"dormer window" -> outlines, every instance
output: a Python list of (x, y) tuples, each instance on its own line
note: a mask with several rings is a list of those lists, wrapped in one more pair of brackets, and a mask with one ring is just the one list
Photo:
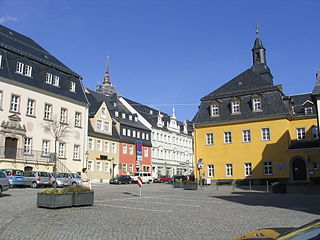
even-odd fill
[(54, 75), (52, 84), (55, 86), (59, 86), (59, 77), (57, 76), (55, 76)]
[(75, 82), (70, 82), (70, 90), (71, 92), (75, 92), (76, 84)]
[(32, 73), (32, 67), (28, 65), (26, 65), (24, 71), (24, 75), (30, 77), (31, 77)]
[(0, 54), (0, 68), (2, 68), (2, 58), (3, 60), (2, 54)]
[(126, 114), (124, 113), (122, 113), (122, 118), (125, 119), (126, 118)]
[(151, 116), (153, 113), (153, 111), (151, 109), (150, 112)]
[(313, 113), (313, 108), (311, 107), (306, 107), (305, 110), (305, 115), (312, 115)]
[(52, 80), (53, 76), (51, 73), (46, 73), (46, 83), (51, 84), (52, 84)]
[(119, 116), (119, 112), (117, 111), (115, 111), (115, 116), (118, 117)]
[(252, 107), (253, 111), (262, 111), (262, 109), (261, 98), (253, 98), (252, 101)]
[(231, 104), (231, 108), (232, 114), (240, 114), (240, 102), (238, 101), (232, 101)]
[(32, 67), (23, 63), (19, 62), (17, 62), (16, 69), (16, 73), (18, 73), (24, 75), (28, 77), (31, 77), (32, 75)]
[(20, 62), (17, 62), (16, 69), (16, 73), (18, 73), (23, 74), (24, 64)]
[(135, 122), (138, 122), (138, 117), (135, 116)]
[(214, 104), (210, 106), (210, 113), (212, 117), (220, 116), (219, 115), (219, 105), (215, 104)]
[(132, 115), (129, 115), (129, 120), (132, 121)]

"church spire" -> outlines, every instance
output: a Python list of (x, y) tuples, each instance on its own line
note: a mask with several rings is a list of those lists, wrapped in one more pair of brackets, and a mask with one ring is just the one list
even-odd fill
[(109, 61), (110, 57), (108, 55), (107, 57), (106, 68), (106, 72), (104, 78), (104, 83), (109, 82), (110, 82), (109, 67)]
[(256, 32), (256, 37), (252, 51), (253, 57), (253, 65), (251, 68), (252, 71), (257, 73), (271, 84), (273, 84), (273, 77), (271, 73), (269, 68), (266, 63), (266, 51), (260, 38), (259, 39), (260, 32), (259, 27), (262, 25), (257, 24), (256, 27), (255, 34)]
[(109, 70), (109, 62), (110, 58), (111, 57), (107, 56), (106, 69), (106, 71), (103, 82), (101, 85), (98, 85), (96, 91), (105, 95), (111, 96), (112, 95), (115, 93), (116, 93), (115, 88), (115, 86), (113, 86), (110, 79)]

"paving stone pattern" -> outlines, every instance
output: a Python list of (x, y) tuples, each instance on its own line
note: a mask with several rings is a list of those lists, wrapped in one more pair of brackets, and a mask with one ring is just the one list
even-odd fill
[(142, 240), (159, 239), (173, 239), (177, 240), (200, 239), (229, 240), (245, 232), (260, 228), (271, 227), (289, 227), (301, 225), (318, 218), (320, 213), (320, 195), (294, 194), (276, 194), (254, 191), (247, 191), (222, 185), (218, 190), (215, 186), (209, 186), (197, 191), (177, 189), (168, 184), (151, 184), (143, 185), (143, 197), (139, 198), (139, 189), (135, 184), (129, 185), (121, 185), (97, 184), (93, 186), (95, 193), (95, 202), (93, 207), (66, 208), (53, 210), (36, 207), (36, 193), (42, 189), (19, 188), (11, 189), (0, 199), (0, 240), (23, 240), (27, 239), (40, 240), (51, 240), (61, 239), (65, 240), (84, 239), (92, 240), (109, 239), (115, 240), (130, 239)]

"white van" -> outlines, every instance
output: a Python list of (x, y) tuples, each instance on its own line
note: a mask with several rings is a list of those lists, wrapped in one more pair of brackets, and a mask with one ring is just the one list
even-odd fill
[(138, 177), (141, 177), (142, 181), (142, 183), (151, 183), (152, 181), (152, 177), (150, 172), (137, 172), (133, 175), (135, 176), (131, 176), (132, 182), (136, 182), (138, 181)]

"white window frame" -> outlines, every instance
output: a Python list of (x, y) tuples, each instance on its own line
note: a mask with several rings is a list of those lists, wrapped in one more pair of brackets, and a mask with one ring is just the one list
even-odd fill
[(12, 112), (14, 112), (19, 113), (20, 111), (20, 96), (13, 94), (11, 95), (10, 110)]
[(135, 139), (136, 135), (136, 130), (133, 130), (132, 134), (132, 138), (133, 136)]
[(29, 137), (27, 137), (25, 138), (24, 147), (24, 154), (32, 154), (32, 143), (33, 139)]
[(273, 170), (272, 161), (264, 161), (263, 165), (264, 173), (265, 176), (269, 176), (273, 175)]
[(107, 132), (110, 132), (110, 122), (106, 121), (104, 121), (103, 126), (103, 130)]
[(123, 154), (127, 154), (127, 146), (128, 145), (124, 144), (122, 146), (122, 152)]
[(311, 107), (307, 107), (303, 110), (305, 110), (305, 115), (312, 115), (313, 113), (313, 108)]
[(270, 128), (266, 128), (268, 127), (264, 128), (261, 128), (261, 140), (264, 141), (270, 141), (271, 139)]
[(16, 73), (23, 74), (24, 70), (24, 63), (18, 62), (17, 61), (16, 68)]
[(48, 140), (43, 140), (42, 143), (42, 154), (43, 156), (47, 156), (49, 155), (50, 147), (50, 141)]
[(31, 99), (28, 99), (27, 102), (27, 110), (26, 115), (30, 116), (34, 116), (35, 114), (35, 100)]
[(208, 174), (207, 173), (208, 177), (214, 178), (215, 174), (214, 173), (214, 165), (213, 164), (209, 164), (207, 168)]
[(224, 144), (232, 144), (232, 132), (231, 131), (228, 131), (224, 132)]
[(59, 85), (59, 80), (60, 80), (59, 76), (54, 75), (53, 78), (52, 83), (53, 85), (58, 87)]
[(105, 141), (104, 144), (104, 151), (108, 153), (109, 151), (110, 153), (110, 145), (108, 141)]
[(251, 142), (252, 138), (251, 140), (251, 130), (245, 129), (247, 130), (242, 130), (242, 137), (243, 143), (247, 143)]
[(262, 103), (261, 98), (253, 98), (252, 101), (252, 107), (253, 111), (262, 111)]
[(122, 164), (122, 168), (123, 174), (126, 174), (128, 170), (127, 168), (127, 164)]
[(232, 177), (233, 175), (233, 165), (229, 163), (228, 163), (225, 165), (226, 169), (226, 177)]
[(28, 65), (25, 65), (24, 71), (24, 75), (30, 77), (32, 76), (32, 67)]
[(70, 90), (71, 92), (75, 92), (76, 88), (76, 83), (71, 81), (70, 84)]
[(211, 117), (214, 117), (219, 116), (219, 105), (218, 104), (214, 104), (210, 106)]
[(137, 131), (137, 138), (140, 138), (140, 133), (141, 132)]
[(2, 110), (3, 102), (3, 90), (0, 90), (0, 110)]
[(58, 147), (58, 157), (61, 158), (65, 158), (66, 156), (66, 143), (62, 142), (59, 142)]
[[(214, 141), (214, 138), (213, 133), (206, 133), (206, 145), (209, 146), (209, 145), (213, 145)], [(173, 136), (173, 138), (175, 142), (175, 138)]]
[(103, 121), (99, 119), (98, 118), (96, 123), (97, 125), (96, 124), (97, 130), (102, 131), (103, 129)]
[(129, 147), (129, 154), (132, 155), (134, 154), (134, 148), (131, 144)]
[(88, 171), (92, 171), (93, 169), (93, 161), (92, 160), (88, 160), (87, 169)]
[(96, 149), (99, 151), (102, 151), (102, 140), (101, 139), (97, 139), (96, 141), (97, 147)]
[(116, 143), (112, 143), (112, 151), (113, 153), (117, 153), (117, 144)]
[(148, 157), (149, 155), (149, 151), (147, 147), (145, 147), (144, 150), (144, 157)]
[(52, 80), (53, 76), (51, 73), (46, 73), (46, 83), (51, 84), (52, 84)]
[(74, 159), (79, 160), (80, 158), (80, 145), (74, 145), (73, 158)]
[(81, 127), (82, 126), (81, 122), (82, 120), (82, 116), (81, 112), (75, 112), (75, 127)]
[(2, 61), (3, 57), (1, 53), (0, 55), (0, 68), (2, 68)]
[(130, 137), (131, 137), (131, 129), (127, 129), (127, 136)]
[(297, 140), (305, 140), (306, 138), (306, 131), (305, 127), (299, 127), (301, 128), (296, 128)]
[(49, 104), (45, 103), (44, 110), (44, 119), (49, 120), (53, 119), (52, 118), (52, 108), (53, 108), (51, 104)]
[(252, 163), (250, 162), (246, 162), (248, 163), (244, 163), (244, 175), (247, 176), (252, 176)]
[(110, 165), (109, 161), (105, 161), (104, 168), (105, 173), (106, 172), (110, 172)]
[(94, 139), (93, 138), (89, 138), (88, 141), (88, 147), (90, 150), (94, 150)]
[(240, 101), (233, 101), (232, 100), (231, 105), (232, 114), (239, 114), (241, 113), (240, 108)]
[(101, 161), (96, 161), (96, 171), (102, 171), (101, 165)]
[(60, 111), (60, 121), (61, 123), (65, 123), (65, 124), (67, 123), (68, 115), (68, 110), (65, 108), (61, 108)]

